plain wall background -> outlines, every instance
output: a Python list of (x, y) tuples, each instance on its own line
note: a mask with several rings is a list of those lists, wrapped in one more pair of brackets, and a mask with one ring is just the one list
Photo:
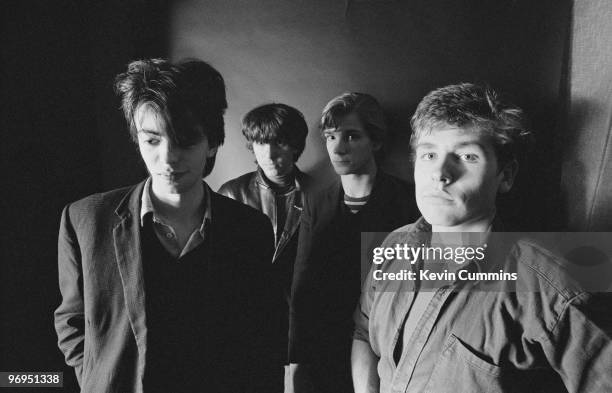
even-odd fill
[(333, 173), (318, 131), (320, 111), (330, 99), (346, 91), (361, 91), (373, 94), (387, 111), (391, 132), (389, 155), (383, 167), (391, 173), (412, 181), (412, 168), (409, 158), (409, 120), (419, 100), (433, 88), (464, 81), (488, 82), (494, 87), (507, 93), (531, 115), (538, 135), (538, 153), (510, 202), (506, 221), (514, 225), (524, 217), (532, 218), (526, 225), (542, 227), (552, 224), (557, 213), (549, 214), (545, 208), (558, 191), (560, 158), (554, 139), (562, 74), (563, 57), (569, 24), (570, 3), (566, 1), (462, 0), (360, 1), (288, 0), (235, 1), (214, 0), (210, 1), (181, 1), (173, 5), (169, 18), (169, 50), (171, 58), (197, 57), (211, 62), (226, 79), (229, 107), (226, 118), (227, 143), (220, 149), (215, 169), (206, 180), (215, 190), (225, 181), (254, 169), (254, 158), (248, 151), (240, 131), (240, 119), (251, 108), (269, 102), (282, 102), (298, 108), (306, 117), (310, 130), (306, 149), (298, 164), (303, 170), (315, 174), (322, 183)]
[(570, 230), (583, 231), (612, 231), (612, 49), (612, 3), (608, 0), (577, 0), (574, 5), (569, 69), (568, 92), (567, 97), (568, 103), (567, 132), (565, 132), (562, 189), (564, 212), (559, 214), (566, 216), (567, 226)]

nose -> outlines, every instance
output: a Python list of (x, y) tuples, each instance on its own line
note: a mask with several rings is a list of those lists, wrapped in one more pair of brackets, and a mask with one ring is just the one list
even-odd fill
[(446, 186), (452, 183), (456, 176), (455, 171), (453, 167), (452, 159), (448, 157), (444, 157), (441, 159), (436, 161), (432, 169), (431, 174), (431, 179), (442, 187)]
[(160, 151), (160, 157), (161, 161), (168, 165), (172, 165), (178, 161), (180, 156), (180, 148), (173, 142), (167, 139), (162, 145)]
[(274, 161), (278, 158), (280, 149), (277, 145), (273, 143), (268, 143), (270, 144), (265, 144), (263, 149), (263, 153), (265, 157), (272, 161)]
[(339, 155), (343, 155), (347, 153), (347, 146), (346, 141), (342, 138), (336, 138), (335, 140), (331, 141), (332, 145), (332, 149), (331, 150), (333, 154)]

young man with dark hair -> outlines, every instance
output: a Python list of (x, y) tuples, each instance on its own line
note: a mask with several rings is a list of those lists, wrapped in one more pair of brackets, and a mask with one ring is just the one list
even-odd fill
[[(271, 362), (265, 317), (272, 295), (267, 290), (268, 268), (273, 251), (273, 233), (268, 219), (257, 211), (211, 191), (202, 178), (212, 171), (217, 150), (224, 140), (225, 84), (219, 72), (205, 62), (194, 60), (174, 64), (160, 58), (132, 62), (125, 73), (118, 75), (116, 85), (130, 131), (150, 176), (146, 180), (134, 186), (94, 195), (68, 205), (62, 213), (58, 251), (59, 279), (62, 302), (54, 314), (59, 345), (69, 365), (74, 366), (82, 392), (120, 392), (263, 391), (269, 381), (267, 369)], [(247, 366), (235, 367), (238, 357), (249, 359)]]
[(311, 188), (312, 179), (298, 169), (296, 163), (304, 149), (308, 130), (304, 117), (298, 110), (285, 104), (274, 103), (260, 106), (247, 113), (242, 120), (242, 132), (247, 141), (247, 147), (254, 153), (257, 169), (227, 182), (219, 188), (220, 193), (259, 210), (268, 216), (273, 226), (276, 242), (275, 252), (272, 261), (275, 284), (280, 286), (286, 301), (278, 313), (277, 319), (281, 322), (281, 345), (279, 349), (280, 369), (288, 363), (286, 357), (288, 322), (288, 311), (294, 263), (296, 254), (300, 218), (302, 211), (304, 194)]
[(322, 111), (321, 126), (330, 160), (339, 179), (321, 192), (307, 197), (302, 217), (291, 299), (289, 347), (290, 364), (287, 389), (302, 392), (310, 388), (317, 392), (344, 392), (352, 390), (350, 371), (351, 336), (353, 327), (352, 314), (359, 298), (361, 261), (360, 256), (361, 232), (385, 232), (416, 218), (412, 187), (405, 182), (381, 171), (378, 164), (386, 138), (387, 130), (382, 109), (373, 96), (361, 93), (345, 93), (331, 100)]
[(225, 183), (218, 189), (220, 193), (259, 210), (269, 217), (275, 233), (276, 247), (272, 262), (278, 272), (287, 300), (289, 296), (297, 243), (297, 236), (303, 201), (303, 196), (311, 184), (311, 178), (299, 170), (296, 163), (304, 149), (308, 128), (303, 115), (296, 109), (287, 105), (274, 103), (257, 107), (245, 115), (242, 122), (242, 132), (247, 141), (247, 146), (255, 155), (257, 169)]
[[(421, 101), (412, 119), (413, 134), (411, 140), (414, 155), (416, 199), (422, 217), (412, 224), (399, 228), (384, 241), (383, 247), (401, 245), (417, 248), (438, 243), (446, 246), (454, 231), (461, 238), (480, 236), (480, 245), (490, 243), (484, 261), (473, 258), (464, 266), (446, 266), (459, 277), (469, 277), (469, 272), (479, 272), (481, 278), (491, 274), (492, 279), (449, 280), (433, 286), (419, 273), (434, 266), (422, 257), (414, 263), (416, 280), (375, 279), (373, 271), (396, 272), (407, 267), (406, 260), (394, 257), (373, 268), (364, 283), (359, 306), (355, 312), (355, 331), (352, 352), (352, 372), (356, 393), (373, 392), (595, 392), (612, 391), (612, 321), (603, 315), (609, 314), (610, 304), (602, 295), (585, 292), (567, 274), (560, 259), (536, 243), (512, 238), (505, 245), (492, 231), (501, 231), (496, 209), (496, 196), (511, 190), (521, 158), (529, 149), (533, 136), (525, 124), (522, 109), (504, 102), (491, 88), (465, 83), (433, 90)], [(516, 273), (516, 279), (499, 279), (499, 272)]]

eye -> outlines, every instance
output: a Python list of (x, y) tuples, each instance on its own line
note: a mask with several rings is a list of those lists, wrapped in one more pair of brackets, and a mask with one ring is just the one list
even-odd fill
[(325, 134), (325, 139), (329, 141), (331, 140), (335, 140), (335, 138), (334, 134), (330, 134), (332, 133), (328, 134)]
[(436, 158), (436, 153), (432, 152), (426, 152), (419, 155), (420, 159), (424, 161), (430, 161)]
[(476, 154), (472, 153), (463, 153), (465, 154), (460, 154), (460, 158), (461, 160), (466, 162), (473, 163), (478, 162), (479, 158), (480, 157)]
[(143, 142), (146, 142), (144, 143), (151, 146), (155, 146), (159, 144), (159, 139), (147, 139)]
[(357, 134), (350, 134), (347, 136), (347, 140), (350, 141), (356, 141), (360, 139), (360, 136)]

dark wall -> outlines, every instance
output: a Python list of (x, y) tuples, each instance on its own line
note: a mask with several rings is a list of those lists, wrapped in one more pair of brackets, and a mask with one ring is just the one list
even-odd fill
[(36, 3), (25, 2), (3, 5), (1, 86), (2, 98), (2, 136), (1, 149), (3, 180), (2, 216), (3, 222), (0, 275), (0, 371), (65, 371), (65, 391), (75, 391), (73, 371), (67, 368), (57, 347), (52, 314), (60, 300), (57, 279), (57, 234), (61, 209), (67, 203), (92, 193), (141, 179), (143, 174), (135, 149), (128, 143), (124, 123), (112, 90), (112, 79), (133, 57), (166, 56), (166, 8), (163, 2), (104, 2), (66, 1)]
[(224, 75), (228, 86), (227, 143), (220, 151), (216, 167), (208, 181), (214, 189), (228, 179), (253, 169), (253, 159), (246, 149), (240, 131), (240, 118), (255, 106), (272, 101), (283, 102), (296, 107), (304, 113), (311, 129), (306, 150), (298, 165), (324, 178), (332, 172), (317, 130), (319, 113), (328, 100), (345, 91), (364, 91), (376, 96), (388, 112), (393, 135), (392, 148), (385, 164), (387, 170), (408, 180), (412, 177), (408, 153), (409, 120), (419, 100), (433, 88), (463, 81), (487, 82), (514, 97), (515, 102), (525, 108), (533, 119), (539, 142), (532, 167), (522, 170), (526, 176), (514, 196), (507, 201), (506, 223), (514, 224), (529, 216), (531, 229), (549, 227), (558, 218), (555, 209), (550, 215), (545, 208), (554, 205), (545, 201), (558, 193), (560, 157), (555, 143), (562, 64), (569, 23), (570, 2), (554, 0), (435, 0), (381, 1), (271, 0), (232, 2), (232, 7), (224, 0), (202, 2), (185, 0), (173, 5), (170, 32), (170, 52), (173, 58), (192, 56), (211, 61)]
[(564, 159), (562, 189), (564, 212), (569, 229), (579, 231), (612, 231), (612, 46), (610, 38), (612, 34), (612, 2), (605, 0), (575, 1), (573, 16), (571, 47), (569, 67), (567, 132), (564, 141)]

